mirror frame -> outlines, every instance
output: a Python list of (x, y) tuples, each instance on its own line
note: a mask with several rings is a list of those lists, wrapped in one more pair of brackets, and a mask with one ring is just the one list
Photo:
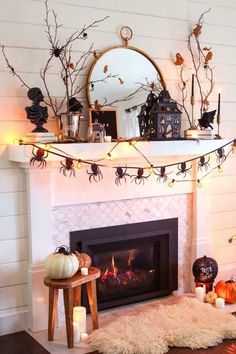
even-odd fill
[[(93, 62), (90, 67), (87, 77), (86, 84), (86, 96), (89, 110), (90, 109), (94, 108), (92, 106), (90, 91), (91, 93), (90, 86), (90, 82), (93, 71), (96, 64), (105, 54), (114, 49), (121, 48), (126, 48), (137, 52), (145, 57), (146, 57), (146, 59), (152, 63), (160, 77), (160, 81), (163, 87), (163, 89), (167, 89), (166, 84), (161, 71), (157, 64), (156, 63), (147, 53), (142, 50), (138, 48), (133, 46), (129, 46), (128, 44), (122, 44), (124, 45), (119, 45), (111, 47), (102, 52)], [(108, 106), (104, 105), (104, 108), (113, 108), (112, 106)]]

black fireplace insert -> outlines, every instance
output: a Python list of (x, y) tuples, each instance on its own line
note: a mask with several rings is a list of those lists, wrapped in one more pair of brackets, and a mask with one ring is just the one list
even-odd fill
[[(178, 218), (169, 219), (99, 228), (76, 231), (70, 232), (70, 246), (73, 253), (77, 250), (89, 254), (92, 259), (92, 265), (101, 269), (101, 276), (97, 281), (98, 308), (100, 310), (128, 304), (135, 302), (168, 295), (178, 288)], [(87, 299), (83, 293), (82, 303), (87, 306)]]

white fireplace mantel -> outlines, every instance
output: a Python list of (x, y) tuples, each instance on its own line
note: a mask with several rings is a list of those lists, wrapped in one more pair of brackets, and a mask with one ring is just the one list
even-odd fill
[[(57, 207), (110, 201), (127, 200), (135, 198), (145, 198), (192, 193), (193, 197), (192, 214), (192, 222), (193, 228), (191, 238), (193, 259), (202, 255), (205, 251), (211, 257), (211, 245), (209, 237), (210, 226), (209, 221), (209, 179), (204, 180), (204, 188), (197, 188), (196, 183), (177, 183), (173, 188), (169, 188), (167, 183), (158, 183), (155, 175), (145, 183), (140, 185), (128, 181), (119, 186), (114, 184), (114, 170), (109, 168), (103, 170), (104, 178), (98, 183), (90, 183), (87, 174), (89, 166), (85, 166), (80, 170), (76, 170), (76, 178), (65, 176), (61, 173), (59, 168), (62, 157), (51, 154), (47, 157), (47, 163), (46, 168), (37, 168), (39, 162), (35, 161), (34, 166), (29, 164), (32, 157), (32, 145), (9, 145), (9, 160), (13, 161), (26, 172), (28, 209), (29, 239), (29, 267), (28, 271), (29, 317), (29, 328), (33, 331), (39, 331), (47, 328), (47, 312), (48, 298), (47, 289), (43, 284), (44, 271), (43, 262), (48, 254), (55, 250), (52, 229), (52, 210)], [(159, 164), (171, 159), (176, 163), (211, 152), (230, 142), (229, 140), (205, 140), (199, 141), (182, 140), (177, 141), (138, 142), (136, 146), (145, 156)], [(82, 144), (74, 143), (70, 144), (52, 144), (52, 150), (64, 156), (68, 154), (76, 159), (99, 160), (114, 147), (116, 143), (80, 143)], [(147, 163), (139, 153), (127, 142), (122, 142), (113, 150), (112, 155), (118, 158), (113, 162), (116, 167), (119, 160), (124, 161), (124, 164), (140, 161)], [(196, 178), (196, 160), (193, 164), (191, 180)], [(106, 160), (104, 164), (109, 164)]]
[[(231, 140), (202, 140), (198, 141), (190, 140), (180, 140), (176, 141), (139, 141), (136, 146), (146, 157), (161, 157), (202, 155), (217, 149), (225, 144), (229, 143)], [(114, 147), (112, 154), (115, 157), (121, 159), (140, 159), (139, 153), (127, 142), (122, 142), (115, 147), (117, 143), (111, 142), (113, 143), (71, 143), (51, 144), (51, 148), (50, 151), (63, 155), (68, 154), (78, 159), (86, 160), (88, 159), (95, 160), (103, 157)], [(23, 145), (13, 144), (9, 146), (9, 160), (22, 163), (28, 163), (32, 155), (32, 145)], [(50, 153), (46, 161), (60, 161), (61, 157)], [(36, 145), (41, 146), (41, 145), (36, 143)]]

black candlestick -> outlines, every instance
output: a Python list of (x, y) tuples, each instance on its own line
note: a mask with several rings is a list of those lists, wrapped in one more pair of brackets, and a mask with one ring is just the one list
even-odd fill
[(191, 95), (193, 98), (194, 94), (194, 75), (192, 72), (192, 86)]
[(221, 94), (222, 93), (218, 92), (218, 112), (217, 112), (220, 117), (220, 110), (221, 106), (220, 108), (221, 104)]

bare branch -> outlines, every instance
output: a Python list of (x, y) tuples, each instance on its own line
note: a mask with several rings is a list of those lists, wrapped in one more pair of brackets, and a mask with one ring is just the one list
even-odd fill
[(26, 87), (26, 88), (30, 89), (30, 87), (15, 70), (13, 66), (10, 63), (6, 55), (5, 50), (5, 48), (2, 44), (1, 49), (2, 47), (2, 51), (5, 61), (7, 65), (7, 67), (10, 71), (10, 72), (12, 75), (17, 77), (22, 84), (22, 87)]

